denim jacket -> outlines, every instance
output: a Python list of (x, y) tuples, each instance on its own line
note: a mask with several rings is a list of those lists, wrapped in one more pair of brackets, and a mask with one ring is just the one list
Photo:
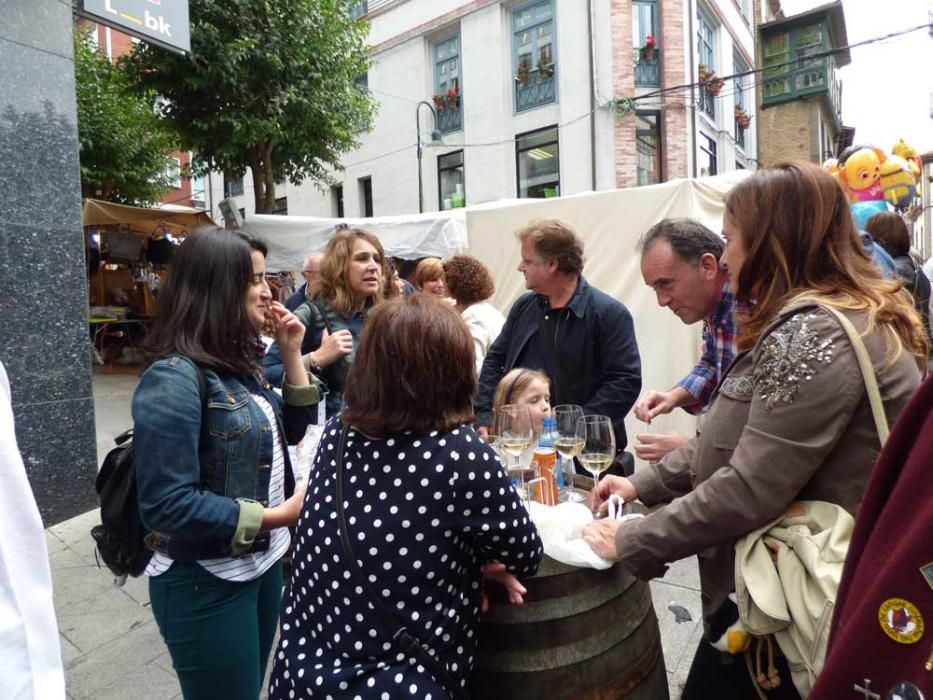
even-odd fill
[[(140, 516), (149, 533), (147, 545), (175, 559), (188, 561), (267, 550), (270, 534), (259, 531), (264, 507), (268, 505), (269, 485), (273, 455), (273, 430), (278, 430), (283, 445), (297, 443), (303, 436), (320, 394), (315, 385), (300, 388), (285, 384), (284, 399), (252, 377), (231, 377), (203, 367), (207, 390), (206, 417), (202, 423), (202, 401), (196, 367), (189, 359), (175, 355), (158, 360), (145, 371), (133, 396), (134, 448)], [(252, 391), (265, 397), (277, 414), (276, 426), (271, 426), (261, 408), (249, 398)], [(294, 479), (286, 449), (286, 497), (294, 492)]]

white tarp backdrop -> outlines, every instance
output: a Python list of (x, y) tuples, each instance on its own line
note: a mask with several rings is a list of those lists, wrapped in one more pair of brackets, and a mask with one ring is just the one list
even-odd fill
[(425, 256), (448, 257), (467, 248), (467, 238), (464, 209), (400, 216), (350, 219), (339, 219), (298, 216), (254, 215), (243, 221), (242, 231), (263, 240), (270, 249), (266, 261), (267, 270), (271, 272), (300, 270), (304, 257), (311, 252), (323, 250), (338, 225), (363, 228), (378, 236), (388, 256), (412, 259)]
[[(699, 357), (702, 325), (685, 326), (670, 310), (658, 306), (655, 294), (645, 285), (640, 272), (640, 256), (635, 249), (639, 237), (658, 221), (668, 217), (689, 217), (699, 220), (716, 232), (722, 231), (723, 198), (732, 186), (748, 175), (747, 171), (735, 171), (720, 176), (691, 180), (677, 180), (657, 185), (542, 200), (522, 200), (521, 204), (489, 205), (467, 208), (467, 227), (470, 242), (469, 253), (482, 261), (490, 270), (496, 282), (496, 293), (491, 301), (505, 313), (524, 289), (524, 278), (516, 269), (520, 259), (520, 246), (513, 232), (532, 218), (560, 217), (572, 223), (585, 242), (585, 276), (589, 283), (623, 302), (633, 315), (642, 364), (643, 390), (668, 390), (693, 367)], [(681, 410), (653, 421), (651, 432), (675, 430), (687, 435), (694, 435), (696, 419)], [(647, 427), (630, 414), (626, 421), (626, 428), (632, 442)]]

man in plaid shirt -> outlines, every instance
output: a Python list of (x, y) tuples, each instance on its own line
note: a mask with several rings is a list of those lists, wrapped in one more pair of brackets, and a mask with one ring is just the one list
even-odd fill
[[(653, 226), (640, 240), (638, 249), (642, 252), (641, 271), (646, 284), (655, 291), (660, 306), (670, 308), (686, 325), (704, 321), (702, 356), (692, 371), (668, 391), (648, 391), (634, 406), (635, 417), (647, 422), (678, 407), (696, 415), (703, 412), (720, 380), (736, 356), (736, 301), (730, 285), (728, 273), (718, 264), (725, 245), (722, 238), (700, 223), (689, 219), (665, 219)], [(669, 452), (686, 444), (689, 439), (677, 432), (639, 435), (635, 447), (636, 455), (650, 462), (656, 462)]]

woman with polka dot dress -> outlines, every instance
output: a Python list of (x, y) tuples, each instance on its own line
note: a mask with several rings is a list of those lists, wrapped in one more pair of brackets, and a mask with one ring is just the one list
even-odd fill
[[(472, 340), (464, 324), (449, 305), (424, 295), (414, 295), (381, 304), (371, 313), (347, 381), (343, 414), (330, 420), (309, 477), (308, 492), (297, 528), (292, 577), (283, 601), (280, 641), (275, 652), (269, 691), (270, 700), (298, 697), (343, 698), (445, 698), (465, 691), (476, 651), (484, 566), (507, 584), (512, 602), (520, 602), (523, 590), (514, 576), (534, 575), (543, 553), (539, 536), (492, 449), (470, 428), (475, 381)], [(384, 607), (420, 642), (422, 648), (443, 668), (438, 674), (396, 643), (378, 610)], [(341, 458), (345, 534), (378, 607), (358, 580), (342, 546), (336, 494), (336, 471)]]

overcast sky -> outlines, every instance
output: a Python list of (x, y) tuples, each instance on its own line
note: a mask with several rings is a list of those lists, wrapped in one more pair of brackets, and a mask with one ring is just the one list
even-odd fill
[[(844, 125), (855, 127), (855, 144), (875, 144), (888, 152), (898, 137), (902, 137), (921, 153), (933, 150), (933, 122), (931, 118), (933, 83), (933, 38), (927, 30), (922, 29), (910, 34), (851, 50), (852, 64), (841, 69), (839, 75), (843, 83), (842, 117)], [(842, 0), (850, 45), (870, 38), (927, 23), (933, 0)], [(787, 17), (824, 4), (826, 0), (780, 0)]]

